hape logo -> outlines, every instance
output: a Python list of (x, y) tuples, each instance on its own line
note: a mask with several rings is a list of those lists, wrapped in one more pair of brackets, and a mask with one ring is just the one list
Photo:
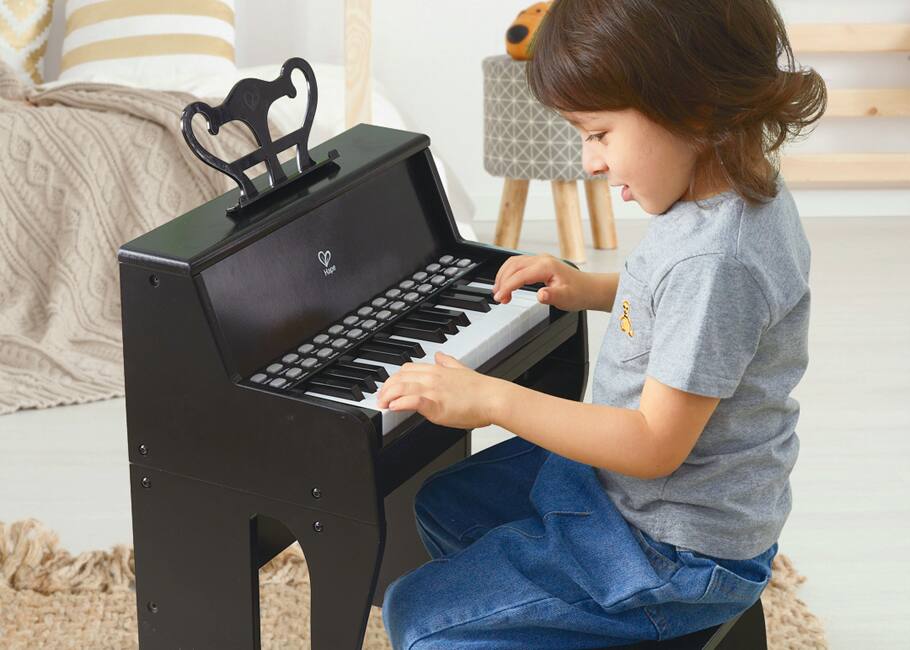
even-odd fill
[(331, 258), (331, 250), (326, 250), (324, 251), (319, 251), (317, 256), (320, 262), (324, 267), (323, 271), (325, 276), (327, 276), (335, 272), (336, 268), (336, 265), (329, 266)]

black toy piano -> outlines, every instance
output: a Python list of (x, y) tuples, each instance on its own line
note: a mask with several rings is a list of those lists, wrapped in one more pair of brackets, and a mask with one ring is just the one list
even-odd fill
[[(588, 366), (585, 312), (569, 313), (538, 303), (532, 286), (517, 291), (509, 304), (495, 303), (489, 290), (499, 266), (514, 252), (460, 238), (424, 135), (361, 124), (308, 151), (307, 141), (316, 105), (316, 82), (307, 62), (291, 58), (276, 81), (241, 80), (218, 108), (197, 101), (183, 112), (183, 130), (189, 146), (205, 162), (236, 179), (239, 187), (125, 244), (119, 251), (128, 433), (140, 648), (260, 648), (258, 569), (296, 540), (304, 550), (312, 585), (312, 649), (360, 650), (371, 605), (380, 605), (388, 583), (430, 559), (416, 535), (412, 498), (428, 475), (470, 454), (470, 432), (434, 425), (414, 411), (394, 412), (377, 407), (376, 394), (383, 381), (407, 361), (434, 362), (434, 351), (443, 350), (478, 371), (570, 399), (582, 399)], [(211, 133), (234, 118), (255, 131), (261, 148), (235, 163), (225, 163), (204, 150), (193, 134), (191, 120), (198, 113), (207, 119)], [(264, 119), (273, 99), (296, 93), (289, 76), (294, 68), (305, 72), (310, 100), (303, 128), (272, 143)], [(243, 172), (262, 161), (269, 171), (253, 181)], [(279, 165), (276, 153), (297, 145), (297, 157)]]

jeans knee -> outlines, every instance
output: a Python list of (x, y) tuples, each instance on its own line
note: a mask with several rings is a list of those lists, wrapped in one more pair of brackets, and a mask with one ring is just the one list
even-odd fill
[(393, 648), (397, 650), (401, 647), (397, 641), (399, 633), (401, 627), (398, 620), (401, 609), (398, 602), (398, 592), (397, 587), (401, 580), (401, 576), (387, 586), (384, 596), (381, 611), (383, 623)]
[(420, 602), (425, 596), (415, 591), (416, 582), (408, 579), (409, 574), (405, 574), (394, 581), (388, 586), (384, 595), (382, 610), (382, 619), (393, 650), (410, 650), (418, 633), (418, 629), (425, 620), (427, 613), (421, 609)]

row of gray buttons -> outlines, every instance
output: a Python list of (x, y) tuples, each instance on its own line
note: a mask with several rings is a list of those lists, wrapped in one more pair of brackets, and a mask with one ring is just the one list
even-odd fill
[(312, 370), (336, 355), (351, 344), (353, 339), (358, 339), (379, 326), (379, 321), (386, 321), (412, 304), (418, 302), (435, 289), (457, 275), (473, 262), (467, 258), (457, 259), (450, 255), (443, 255), (438, 262), (427, 265), (424, 270), (412, 274), (411, 278), (401, 281), (398, 285), (385, 291), (383, 296), (378, 296), (352, 314), (312, 338), (311, 342), (300, 345), (296, 351), (283, 356), (280, 363), (276, 362), (268, 366), (265, 371), (254, 374), (249, 380), (260, 385), (264, 383), (277, 388), (285, 387), (290, 381), (298, 378), (306, 371)]

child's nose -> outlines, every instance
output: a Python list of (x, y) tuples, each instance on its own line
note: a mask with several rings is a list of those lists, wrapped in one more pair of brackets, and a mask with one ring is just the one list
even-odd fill
[(592, 152), (588, 146), (583, 148), (582, 162), (583, 168), (586, 173), (590, 175), (605, 174), (609, 169), (604, 157)]

